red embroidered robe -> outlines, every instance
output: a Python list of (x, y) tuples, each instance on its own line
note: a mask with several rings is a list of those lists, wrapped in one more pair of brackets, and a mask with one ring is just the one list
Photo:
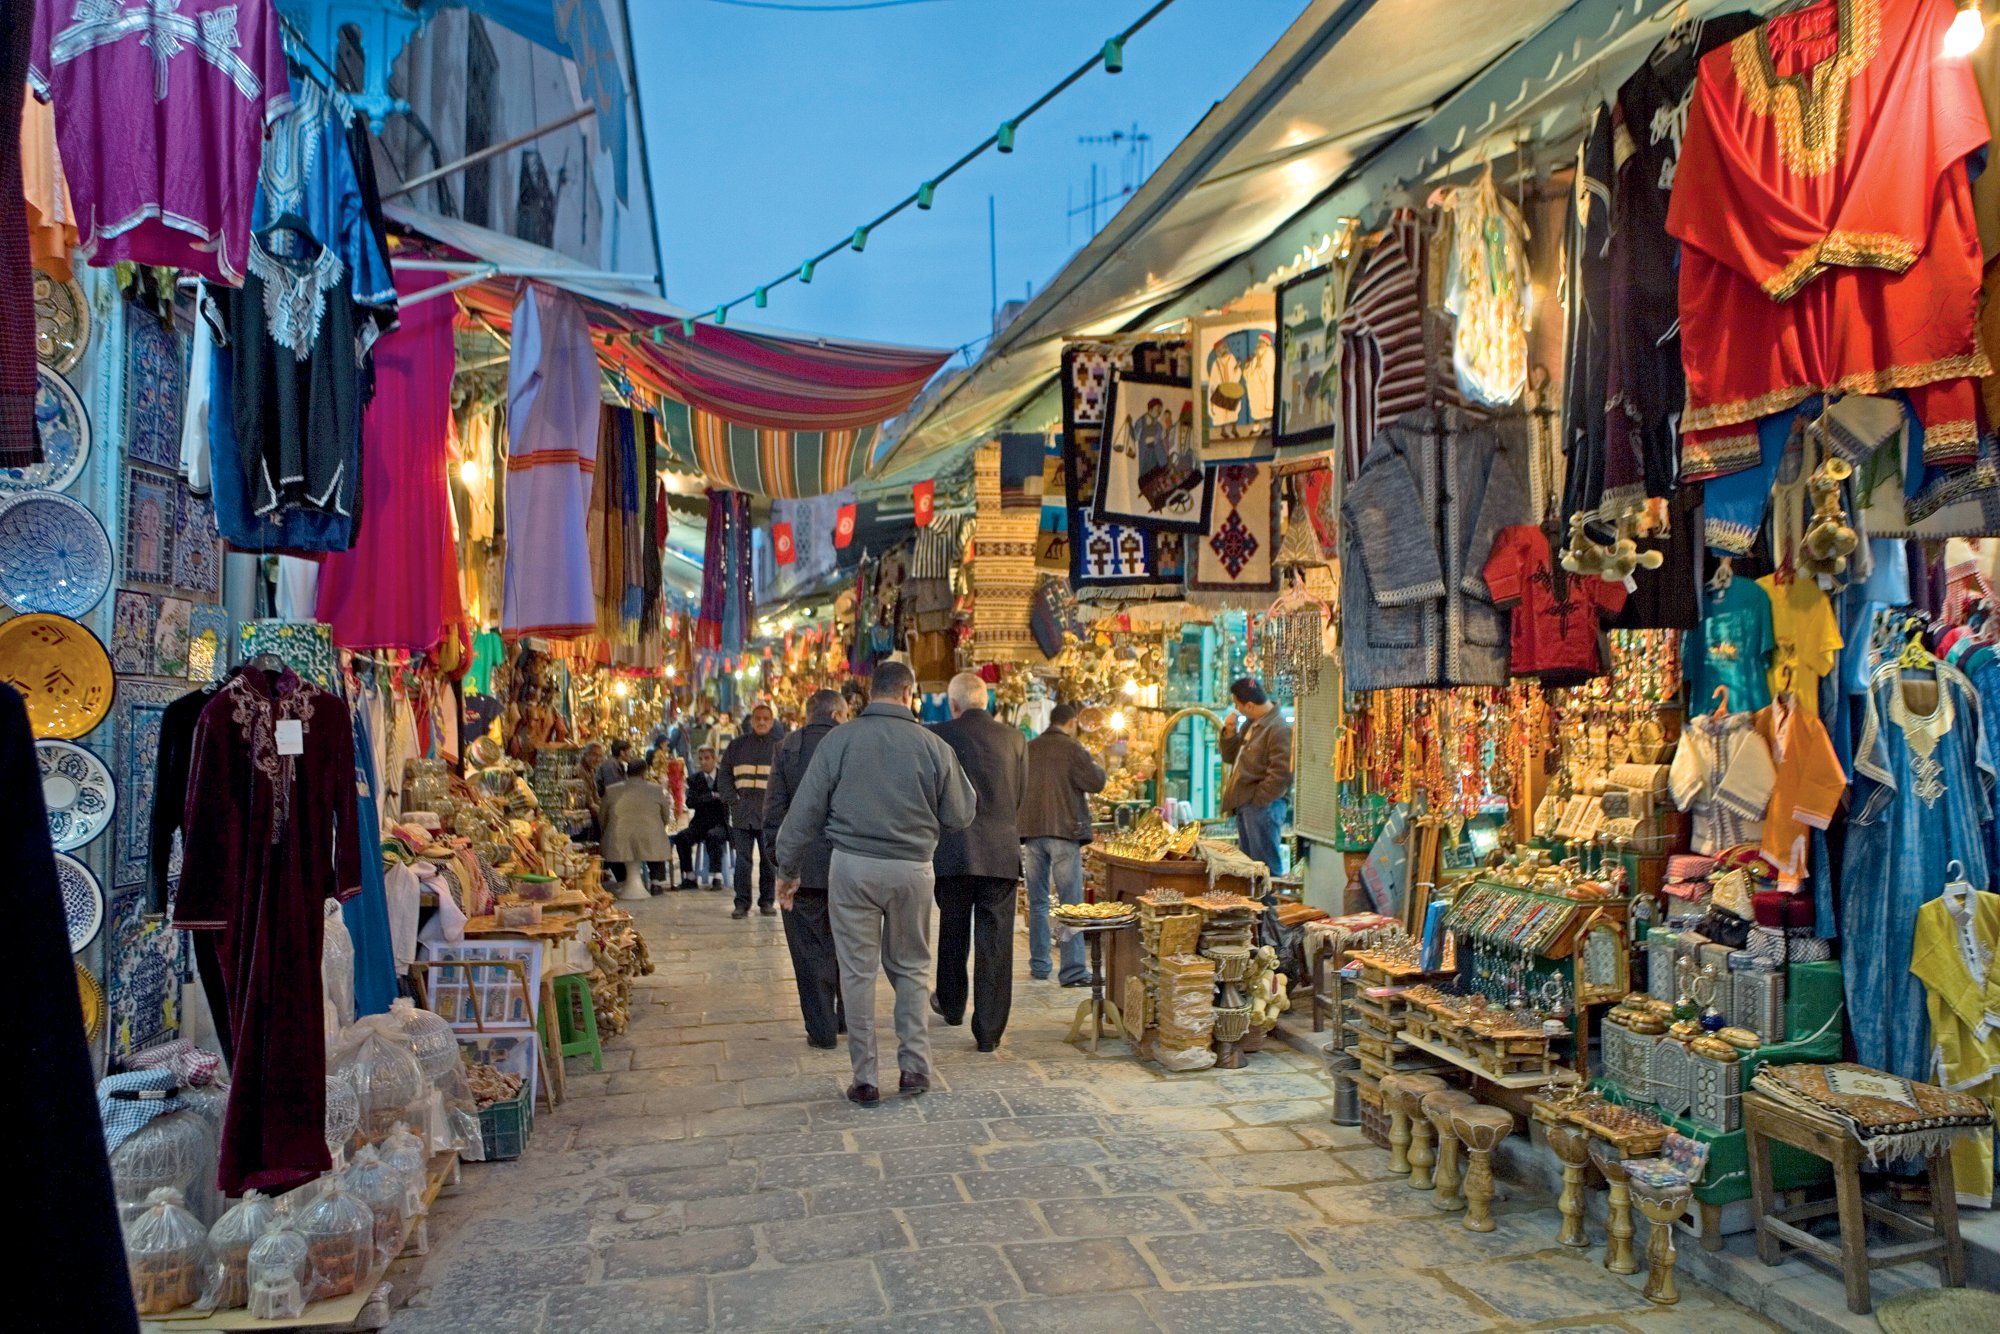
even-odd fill
[(1679, 304), (1688, 396), (1683, 418), (1683, 478), (1693, 480), (1738, 471), (1758, 461), (1755, 420), (1821, 393), (1882, 393), (1904, 389), (1925, 429), (1925, 462), (1936, 465), (1971, 462), (1977, 450), (1977, 378), (1991, 368), (1975, 337), (1982, 262), (1964, 162), (1989, 136), (1969, 62), (1940, 54), (1955, 8), (1950, 0), (1822, 0), (1749, 31), (1703, 58), (1668, 215), (1668, 231), (1682, 243)]

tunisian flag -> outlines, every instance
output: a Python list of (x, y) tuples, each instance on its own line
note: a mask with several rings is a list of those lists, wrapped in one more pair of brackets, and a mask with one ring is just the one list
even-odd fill
[(928, 527), (932, 521), (934, 510), (934, 490), (935, 484), (933, 480), (926, 480), (913, 485), (914, 520), (917, 527)]
[(777, 523), (772, 526), (772, 541), (776, 562), (781, 565), (788, 565), (795, 562), (795, 550), (792, 529), (790, 523)]
[(837, 514), (834, 542), (835, 547), (844, 549), (850, 544), (854, 536), (857, 518), (857, 506), (853, 502), (841, 506)]

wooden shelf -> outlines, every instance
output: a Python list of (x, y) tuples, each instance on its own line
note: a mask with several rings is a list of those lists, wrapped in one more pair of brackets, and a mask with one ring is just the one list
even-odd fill
[[(1501, 1088), (1521, 1090), (1544, 1088), (1551, 1082), (1551, 1077), (1537, 1071), (1511, 1075), (1497, 1075), (1489, 1071), (1470, 1056), (1442, 1044), (1419, 1038), (1406, 1032), (1402, 1039), (1411, 1047), (1436, 1057)], [(1576, 1083), (1578, 1078), (1575, 1072), (1559, 1066), (1554, 1073), (1554, 1082), (1561, 1084)]]

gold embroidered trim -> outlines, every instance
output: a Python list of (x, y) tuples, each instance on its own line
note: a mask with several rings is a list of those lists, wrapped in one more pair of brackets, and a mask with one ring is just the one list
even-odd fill
[(1837, 46), (1834, 55), (1799, 74), (1779, 76), (1770, 53), (1767, 25), (1760, 25), (1731, 42), (1731, 64), (1749, 112), (1773, 119), (1779, 153), (1787, 168), (1801, 176), (1818, 176), (1830, 170), (1844, 155), (1851, 81), (1876, 56), (1880, 42), (1880, 0), (1837, 0)]
[(1896, 389), (1906, 389), (1950, 379), (1992, 375), (1993, 367), (1985, 352), (1976, 348), (1971, 352), (1920, 363), (1846, 375), (1826, 385), (1791, 386), (1746, 399), (1694, 407), (1691, 393), (1681, 421), (1682, 431), (1708, 430), (1754, 420), (1786, 408), (1818, 394), (1879, 394)]
[(1760, 456), (1760, 444), (1758, 434), (1753, 430), (1747, 433), (1713, 437), (1702, 441), (1684, 436), (1681, 475), (1684, 482), (1698, 481), (1740, 470), (1757, 462)]
[(1833, 267), (1866, 267), (1902, 273), (1913, 265), (1921, 252), (1915, 242), (1894, 233), (1854, 233), (1834, 231), (1802, 252), (1776, 274), (1759, 284), (1774, 301), (1787, 301), (1820, 274)]
[(1978, 451), (1978, 429), (1976, 421), (1971, 418), (1925, 424), (1923, 453), (1925, 462), (1933, 465), (1962, 460)]

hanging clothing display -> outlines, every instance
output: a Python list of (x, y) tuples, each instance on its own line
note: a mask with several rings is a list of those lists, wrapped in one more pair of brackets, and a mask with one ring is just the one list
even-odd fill
[(184, 825), (183, 874), (174, 907), (174, 925), (181, 930), (220, 934), (219, 965), (227, 1005), (216, 1021), (229, 1026), (233, 1040), (232, 1079), (217, 1176), (218, 1187), (231, 1196), (251, 1187), (278, 1192), (312, 1179), (330, 1166), (324, 1133), (325, 1053), (320, 957), (325, 898), (349, 899), (362, 885), (353, 736), (346, 702), (286, 669), (273, 671), (252, 665), (230, 679), (203, 710), (193, 742)]
[(1808, 848), (1813, 831), (1826, 831), (1838, 811), (1849, 781), (1817, 710), (1806, 704), (1802, 696), (1794, 695), (1788, 703), (1782, 695), (1755, 717), (1755, 726), (1770, 748), (1775, 774), (1761, 841), (1763, 854), (1784, 878), (1798, 879), (1805, 874)]
[(1813, 579), (1797, 576), (1781, 583), (1776, 576), (1766, 576), (1756, 581), (1770, 602), (1773, 646), (1768, 674), (1771, 694), (1793, 691), (1805, 713), (1818, 715), (1820, 682), (1835, 666), (1844, 641), (1829, 598)]
[(515, 306), (508, 383), (510, 449), (506, 500), (507, 556), (501, 628), (510, 634), (573, 636), (594, 631), (597, 621), (587, 537), (587, 521), (600, 418), (597, 357), (583, 311), (576, 299), (542, 283), (525, 283)]
[[(1959, 879), (1945, 886), (1940, 896), (1917, 909), (1910, 973), (1924, 983), (1933, 1045), (1932, 1064), (1924, 1078), (1950, 1090), (1970, 1094), (1984, 1101), (1990, 1110), (2000, 1110), (2000, 894), (1979, 890)], [(1960, 1137), (1953, 1146), (1952, 1160), (1955, 1192), (1959, 1205), (1985, 1209), (1994, 1207), (1994, 1139), (1990, 1132)]]
[(1841, 935), (1865, 946), (1849, 950), (1842, 963), (1850, 1027), (1859, 1063), (1913, 1079), (1925, 1078), (1934, 1064), (1918, 982), (1909, 971), (1919, 910), (1956, 875), (1975, 884), (1992, 883), (1989, 838), (1995, 772), (1982, 725), (1980, 701), (1965, 675), (1941, 661), (1927, 672), (1908, 673), (1893, 659), (1874, 671), (1854, 761), (1854, 790), (1841, 883)]
[[(397, 649), (426, 653), (463, 631), (464, 619), (456, 544), (453, 537), (450, 486), (451, 387), (455, 361), (452, 303), (428, 300), (402, 312), (400, 327), (373, 347), (376, 393), (362, 420), (364, 491), (371, 499), (368, 517), (350, 550), (328, 556), (319, 569), (315, 619), (330, 625), (335, 646), (351, 650)], [(432, 276), (415, 272), (403, 280), (406, 290), (420, 290)]]
[(1531, 284), (1526, 251), (1526, 225), (1514, 203), (1497, 192), (1490, 165), (1474, 185), (1441, 191), (1440, 202), (1449, 215), (1450, 250), (1444, 278), (1444, 308), (1452, 317), (1452, 363), (1460, 393), (1467, 403), (1500, 408), (1518, 402), (1526, 386), (1528, 373), (1528, 335), (1531, 318)]
[[(1696, 709), (1720, 702), (1728, 713), (1752, 713), (1770, 704), (1770, 660), (1776, 646), (1770, 597), (1755, 581), (1736, 577), (1709, 599), (1702, 622), (1685, 636), (1682, 659), (1689, 685), (1688, 698)], [(1727, 690), (1718, 702), (1716, 690)]]
[[(348, 267), (352, 298), (364, 307), (394, 307), (397, 297), (372, 179), (372, 148), (368, 154), (367, 191), (348, 132), (356, 113), (345, 93), (325, 88), (297, 65), (291, 67), (292, 106), (273, 122), (266, 142), (253, 211), (252, 230), (261, 231), (288, 216), (298, 219), (318, 242), (334, 251)], [(371, 341), (377, 328), (372, 323), (362, 326), (363, 341)]]
[(1741, 844), (1762, 842), (1764, 820), (1777, 779), (1769, 747), (1755, 725), (1755, 716), (1749, 713), (1719, 714), (1699, 714), (1684, 727), (1669, 772), (1669, 792), (1677, 808), (1692, 815), (1691, 849), (1699, 855), (1714, 855)]
[(73, 277), (70, 255), (77, 242), (76, 214), (66, 179), (63, 173), (53, 108), (24, 87), (21, 132), (23, 191), (27, 206), (29, 250), (35, 269), (62, 282)]
[(1509, 670), (1513, 675), (1538, 677), (1545, 686), (1575, 685), (1605, 670), (1598, 647), (1605, 622), (1622, 608), (1626, 598), (1625, 586), (1589, 575), (1566, 573), (1555, 559), (1548, 534), (1539, 526), (1524, 523), (1499, 530), (1482, 575), (1495, 605), (1511, 613)]
[(252, 201), (266, 130), (290, 108), (290, 88), (276, 7), (266, 0), (178, 0), (174, 4), (46, 3), (35, 6), (33, 56), (26, 77), (36, 96), (54, 103), (59, 140), (79, 224), (76, 252), (99, 267), (119, 262), (169, 266), (233, 285), (249, 273)]
[(1393, 210), (1379, 239), (1357, 265), (1340, 319), (1341, 437), (1346, 449), (1346, 476), (1351, 479), (1360, 473), (1370, 446), (1381, 426), (1426, 405), (1426, 386), (1424, 332), (1424, 243), (1417, 215), (1409, 209)]
[(1348, 487), (1343, 512), (1346, 539), (1341, 588), (1349, 691), (1425, 685), (1499, 685), (1506, 681), (1510, 635), (1507, 615), (1495, 606), (1481, 575), (1500, 530), (1527, 519), (1526, 425), (1518, 416), (1486, 421), (1452, 407), (1414, 412), (1391, 423), (1374, 439), (1361, 472)]
[[(1590, 128), (1578, 152), (1569, 231), (1566, 238), (1568, 290), (1561, 448), (1566, 462), (1561, 514), (1565, 522), (1575, 513), (1595, 513), (1605, 502), (1605, 443), (1613, 309), (1610, 301), (1612, 220), (1613, 130), (1610, 110), (1600, 105), (1592, 114)], [(1636, 499), (1628, 490), (1609, 498), (1614, 506)]]
[(1682, 475), (1697, 479), (1735, 472), (1756, 463), (1755, 420), (1817, 394), (1904, 391), (1925, 431), (1924, 461), (1936, 465), (1970, 463), (1977, 440), (1977, 378), (1992, 371), (1975, 333), (1982, 270), (1965, 160), (1984, 146), (1989, 134), (1968, 62), (1940, 57), (1953, 8), (1926, 0), (1820, 0), (1776, 17), (1703, 58), (1667, 220), (1668, 231), (1682, 243), (1680, 278), (1683, 357), (1688, 383)]

